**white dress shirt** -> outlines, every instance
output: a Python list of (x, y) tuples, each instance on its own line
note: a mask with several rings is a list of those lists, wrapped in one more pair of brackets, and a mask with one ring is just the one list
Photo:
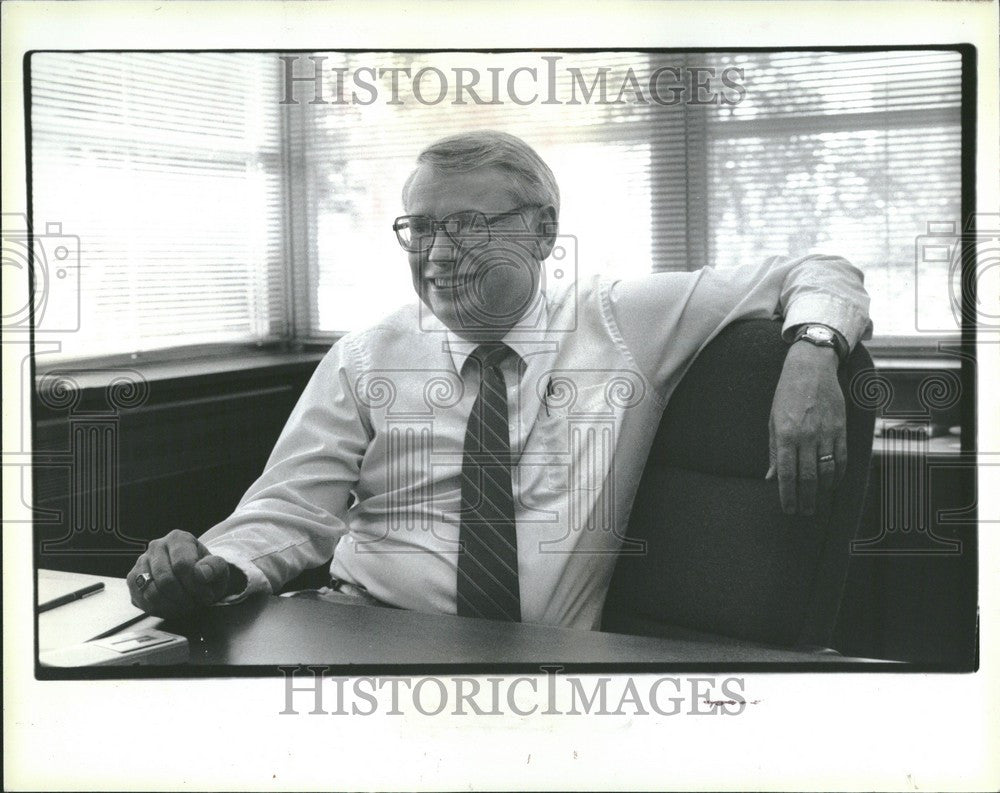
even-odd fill
[[(872, 334), (862, 273), (838, 257), (812, 256), (796, 260), (774, 259), (758, 267), (653, 274), (633, 280), (592, 279), (569, 288), (551, 289), (503, 340), (521, 357), (506, 360), (522, 619), (527, 622), (593, 629), (599, 626), (602, 606), (643, 466), (665, 403), (697, 353), (725, 326), (738, 319), (784, 317), (783, 334), (788, 341), (800, 323), (819, 322), (840, 331), (850, 346)], [(260, 478), (252, 485), (232, 515), (202, 536), (209, 549), (244, 570), (249, 586), (232, 602), (258, 591), (276, 591), (301, 571), (331, 561), (331, 574), (394, 606), (428, 612), (455, 613), (462, 454), (466, 425), (478, 388), (473, 367), (463, 366), (475, 344), (458, 338), (415, 301), (368, 329), (343, 336), (320, 363), (290, 417)]]

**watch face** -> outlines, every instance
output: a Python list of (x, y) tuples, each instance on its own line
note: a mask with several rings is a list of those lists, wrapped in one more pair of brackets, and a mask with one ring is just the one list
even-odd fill
[(829, 329), (824, 327), (813, 326), (806, 329), (806, 334), (811, 340), (824, 342), (833, 341), (833, 334)]

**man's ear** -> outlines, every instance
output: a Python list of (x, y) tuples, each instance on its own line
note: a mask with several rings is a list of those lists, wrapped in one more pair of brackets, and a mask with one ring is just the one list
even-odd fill
[(556, 241), (558, 230), (558, 222), (555, 209), (550, 204), (540, 209), (536, 217), (536, 225), (539, 260), (544, 261), (551, 253)]

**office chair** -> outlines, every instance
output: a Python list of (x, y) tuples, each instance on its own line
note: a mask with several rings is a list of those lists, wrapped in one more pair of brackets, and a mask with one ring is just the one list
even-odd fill
[(783, 515), (780, 506), (777, 480), (764, 481), (769, 462), (769, 418), (772, 401), (789, 345), (781, 337), (780, 321), (754, 320), (733, 323), (706, 346), (681, 381), (666, 408), (645, 467), (632, 510), (626, 537), (645, 542), (645, 553), (623, 553), (617, 560), (603, 614), (603, 631), (692, 639), (722, 636), (757, 643), (814, 649), (830, 647), (847, 573), (850, 543), (858, 527), (868, 480), (875, 412), (859, 407), (847, 391), (854, 376), (874, 367), (867, 351), (858, 344), (838, 375), (845, 394), (848, 454), (847, 470), (827, 509), (813, 517)]

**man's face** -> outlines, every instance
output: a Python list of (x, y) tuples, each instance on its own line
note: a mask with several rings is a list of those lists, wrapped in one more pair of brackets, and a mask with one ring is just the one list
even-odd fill
[(480, 224), (470, 229), (470, 234), (456, 241), (443, 230), (438, 230), (420, 250), (407, 252), (414, 288), (422, 301), (445, 325), (461, 336), (478, 339), (500, 338), (533, 307), (538, 296), (540, 264), (551, 248), (551, 241), (527, 234), (529, 229), (538, 229), (543, 222), (555, 219), (552, 208), (537, 207), (523, 208), (517, 215), (504, 215), (519, 208), (503, 173), (491, 167), (458, 174), (443, 173), (423, 164), (413, 176), (408, 196), (407, 214), (425, 216), (437, 221), (443, 220), (456, 213), (477, 212), (483, 217), (492, 219), (489, 232)]

